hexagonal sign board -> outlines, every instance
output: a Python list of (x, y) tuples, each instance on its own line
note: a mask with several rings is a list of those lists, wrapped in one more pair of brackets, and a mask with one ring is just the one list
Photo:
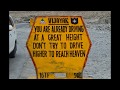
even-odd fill
[(89, 51), (91, 46), (91, 42), (86, 29), (85, 25), (81, 16), (38, 16), (35, 18), (35, 22), (34, 22), (30, 33), (26, 44), (30, 55), (35, 67), (37, 79), (78, 79), (82, 78), (82, 74), (84, 67), (85, 66)]

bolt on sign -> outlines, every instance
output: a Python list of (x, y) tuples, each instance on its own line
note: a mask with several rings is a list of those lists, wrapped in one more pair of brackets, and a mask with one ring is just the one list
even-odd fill
[(91, 46), (91, 42), (90, 40), (86, 29), (82, 18), (81, 16), (38, 16), (35, 18), (35, 22), (34, 22), (29, 36), (27, 41), (26, 45), (35, 67), (36, 71), (37, 79), (80, 79), (82, 75), (83, 70), (85, 66), (89, 51)]

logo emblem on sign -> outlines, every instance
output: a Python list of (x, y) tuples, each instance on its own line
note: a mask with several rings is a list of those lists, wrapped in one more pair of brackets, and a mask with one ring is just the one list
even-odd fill
[(45, 22), (43, 18), (42, 18), (40, 22), (41, 24), (45, 24)]
[(74, 24), (78, 24), (78, 18), (71, 18), (71, 23)]

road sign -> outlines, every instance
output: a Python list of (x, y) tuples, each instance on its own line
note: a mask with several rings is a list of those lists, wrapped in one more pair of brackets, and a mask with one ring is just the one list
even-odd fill
[(91, 46), (91, 42), (88, 35), (85, 25), (81, 16), (38, 16), (35, 18), (35, 22), (34, 22), (30, 33), (27, 41), (26, 45), (33, 62), (36, 70), (36, 74), (38, 79), (80, 79), (82, 75), (82, 72), (85, 66), (89, 51)]

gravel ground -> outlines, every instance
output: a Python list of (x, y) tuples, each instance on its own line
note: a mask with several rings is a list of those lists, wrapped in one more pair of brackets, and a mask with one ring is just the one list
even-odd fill
[[(85, 19), (90, 19), (91, 20), (90, 23), (94, 23), (92, 22), (96, 23), (100, 23), (98, 24), (103, 23), (101, 24), (105, 23), (103, 24), (110, 23), (111, 23), (111, 12), (109, 11), (9, 11), (9, 14), (14, 18), (15, 22), (15, 23), (19, 23), (29, 21), (29, 20), (31, 17), (40, 16), (56, 16), (54, 15), (59, 16), (81, 16)], [(96, 18), (96, 22), (95, 20)]]
[(111, 27), (108, 23), (108, 25), (100, 24), (100, 25), (98, 24), (96, 25), (89, 25), (89, 28), (87, 28), (90, 38), (92, 42), (92, 46), (89, 54), (88, 59), (86, 66), (84, 70), (84, 77), (89, 77), (89, 76), (96, 79), (110, 79), (111, 77)]
[[(85, 24), (91, 40), (92, 44), (86, 65), (85, 69), (84, 67), (83, 77), (87, 78), (88, 77), (92, 77), (94, 79), (111, 79), (111, 15), (110, 17), (111, 12), (107, 11), (106, 12), (102, 11), (97, 11), (93, 13), (92, 11), (87, 12), (83, 11), (81, 12), (77, 11), (71, 12), (66, 11), (68, 12), (61, 11), (61, 12), (56, 11), (50, 12), (51, 11), (44, 12), (46, 11), (42, 12), (42, 11), (37, 13), (36, 11), (34, 12), (26, 12), (26, 15), (22, 10), (19, 14), (17, 10), (16, 12), (11, 11), (10, 14), (10, 15), (14, 17), (15, 20), (19, 20), (15, 22), (17, 23), (25, 21), (23, 20), (25, 19), (21, 20), (21, 18), (30, 16), (30, 15), (34, 16), (35, 15), (70, 15), (78, 15), (83, 16)], [(26, 56), (27, 58), (22, 68), (21, 73), (18, 78), (20, 79), (24, 79), (29, 77), (31, 76), (35, 76), (35, 72), (33, 64), (31, 59), (28, 54), (28, 52), (25, 53), (27, 53)], [(25, 26), (25, 27), (18, 29), (17, 28), (19, 40), (21, 40), (23, 39), (24, 48), (26, 49), (25, 45), (26, 41), (25, 39), (26, 39), (28, 35), (30, 31), (30, 27), (29, 26)], [(25, 36), (26, 38), (24, 38)], [(24, 17), (21, 17), (22, 16)], [(22, 34), (23, 33), (25, 34)]]

